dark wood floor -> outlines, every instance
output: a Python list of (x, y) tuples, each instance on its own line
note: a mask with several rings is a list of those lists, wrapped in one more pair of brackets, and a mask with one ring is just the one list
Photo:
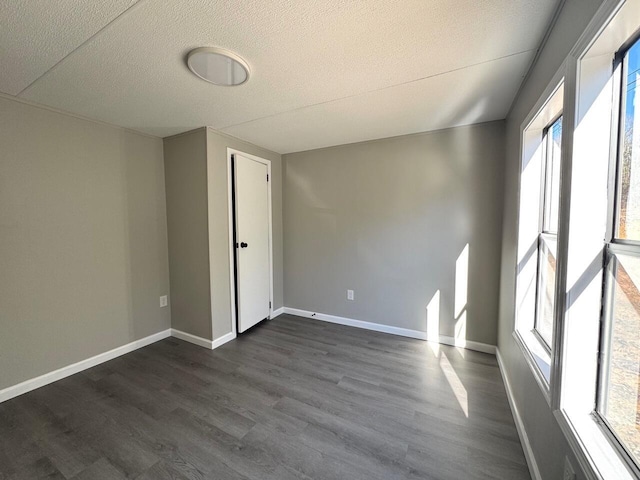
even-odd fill
[(494, 356), (394, 336), (283, 315), (256, 328), (213, 352), (175, 339), (168, 339), (1, 404), (0, 405), (0, 480), (52, 478), (57, 479), (275, 479), (389, 480), (394, 479), (530, 479)]

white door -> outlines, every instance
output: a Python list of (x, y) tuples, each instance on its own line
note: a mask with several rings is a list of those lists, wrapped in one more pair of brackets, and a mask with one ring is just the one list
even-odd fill
[(268, 168), (265, 164), (235, 153), (235, 170), (236, 239), (237, 284), (238, 306), (238, 331), (243, 332), (270, 315), (270, 258)]

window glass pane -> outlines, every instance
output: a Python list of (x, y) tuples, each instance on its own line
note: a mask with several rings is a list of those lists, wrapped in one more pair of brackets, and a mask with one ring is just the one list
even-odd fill
[(544, 232), (557, 233), (558, 227), (559, 200), (560, 182), (560, 169), (562, 129), (562, 116), (549, 127), (547, 134), (547, 153), (546, 166), (545, 195)]
[(608, 355), (607, 371), (603, 373), (603, 399), (599, 409), (617, 436), (636, 460), (640, 462), (640, 294), (640, 257), (618, 255), (614, 274), (615, 276), (612, 306), (610, 342), (607, 349)]
[(623, 239), (640, 240), (640, 89), (636, 88), (637, 82), (640, 77), (640, 42), (637, 43), (629, 50), (625, 59), (625, 68), (626, 74), (623, 80), (623, 103), (622, 107), (623, 118), (621, 124), (622, 143), (621, 148), (619, 178), (619, 202), (617, 206), (618, 216), (617, 237)]
[(540, 238), (538, 271), (539, 275), (536, 318), (536, 329), (548, 346), (552, 345), (555, 296), (556, 274), (556, 260), (557, 238), (555, 235), (542, 234)]

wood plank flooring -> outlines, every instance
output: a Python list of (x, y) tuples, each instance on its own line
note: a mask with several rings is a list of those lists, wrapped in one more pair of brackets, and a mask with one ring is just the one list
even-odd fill
[(0, 480), (35, 479), (191, 479), (270, 480), (308, 479), (329, 480), (418, 480), (530, 479), (494, 356), (363, 330), (283, 315), (259, 326), (213, 352), (175, 339), (167, 339), (22, 396), (0, 404)]

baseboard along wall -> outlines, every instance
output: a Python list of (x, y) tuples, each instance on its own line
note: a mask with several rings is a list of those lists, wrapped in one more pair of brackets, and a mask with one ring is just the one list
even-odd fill
[[(175, 329), (168, 329), (78, 362), (0, 390), (0, 403), (23, 394), (80, 372), (171, 336), (190, 343), (209, 349), (214, 349), (236, 338), (236, 332), (230, 332), (214, 340), (207, 339)], [(428, 337), (425, 332), (341, 317), (287, 307), (282, 307), (273, 311), (271, 319), (285, 313), (337, 324), (419, 339), (496, 355), (496, 346), (445, 336), (440, 336), (436, 339)]]
[(508, 400), (512, 413), (516, 427), (525, 456), (528, 467), (533, 480), (543, 480), (531, 445), (513, 395), (513, 392), (504, 365), (502, 358), (498, 349), (496, 349), (496, 356), (500, 372), (503, 379)]
[(283, 307), (283, 313), (289, 314), (337, 324), (359, 328), (417, 339), (458, 347), (495, 355), (496, 353), (496, 346), (442, 335), (440, 335), (436, 338), (430, 338), (426, 332), (364, 321), (304, 310), (287, 307)]
[(113, 349), (78, 362), (72, 364), (4, 389), (0, 390), (0, 403), (23, 394), (67, 377), (113, 359), (171, 336), (171, 330), (169, 329), (157, 333)]
[(92, 357), (55, 370), (6, 388), (0, 390), (0, 403), (49, 384), (93, 367), (171, 336), (209, 349), (214, 349), (236, 338), (236, 334), (231, 332), (215, 340), (209, 340), (174, 329), (167, 329)]
[(236, 338), (236, 334), (234, 332), (230, 332), (214, 340), (207, 339), (191, 334), (175, 329), (171, 329), (171, 336), (190, 343), (209, 349), (214, 349)]

